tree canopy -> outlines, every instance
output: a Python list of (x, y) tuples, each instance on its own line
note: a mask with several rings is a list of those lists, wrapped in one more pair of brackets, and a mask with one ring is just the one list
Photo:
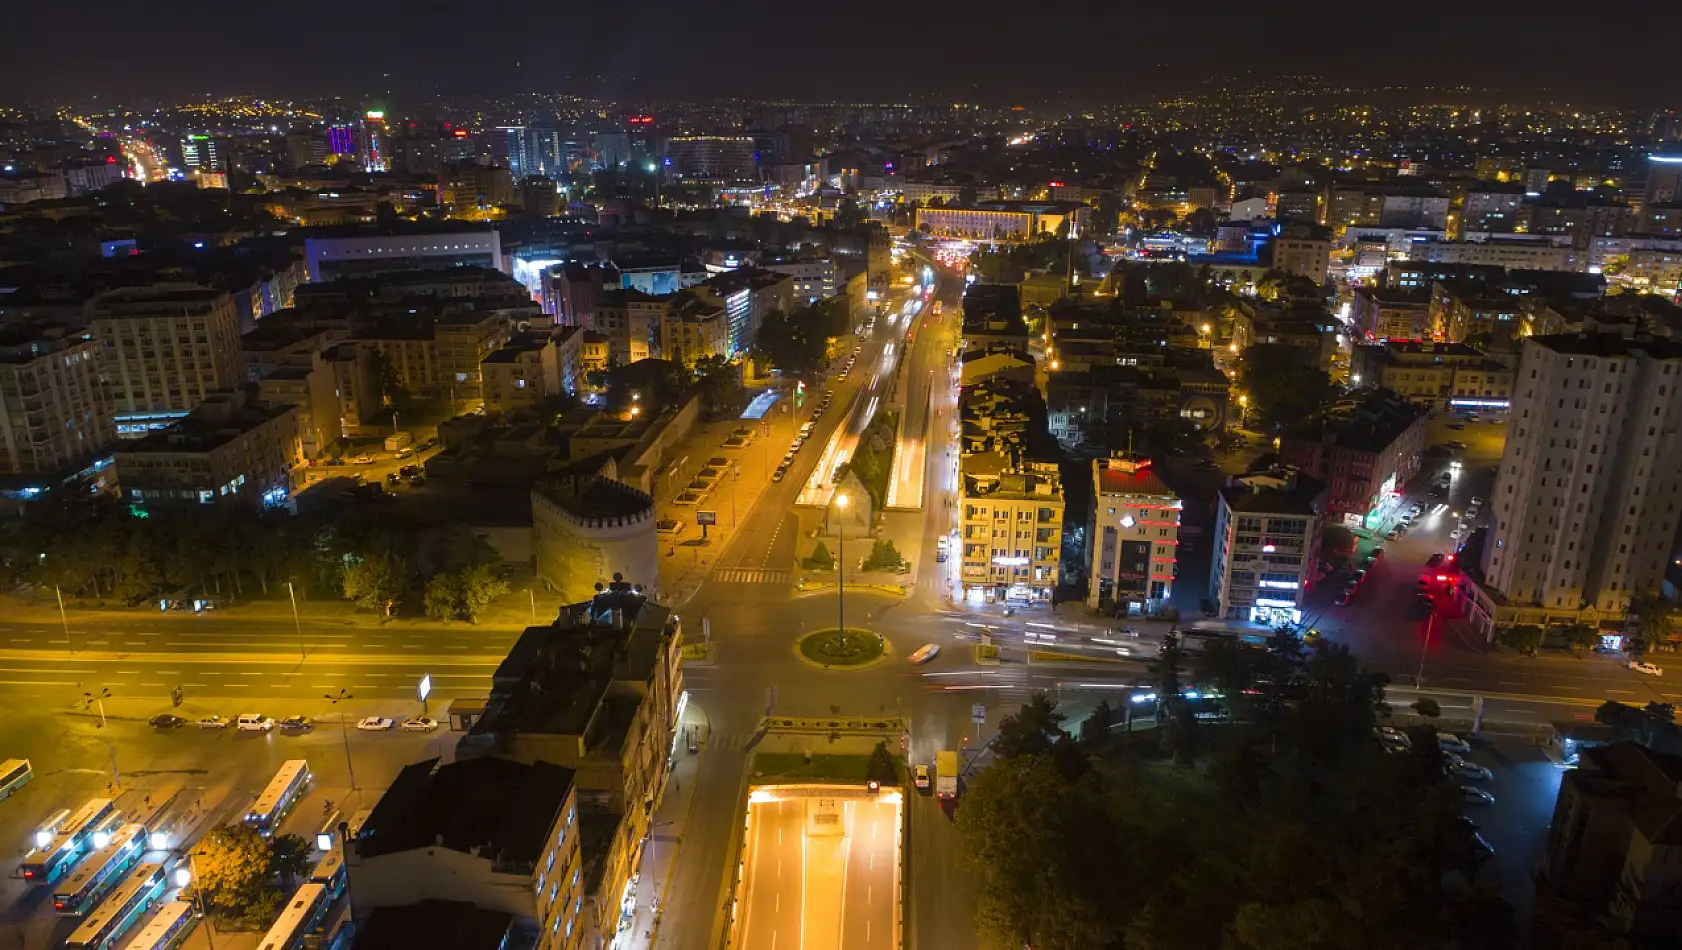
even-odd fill
[(1245, 350), (1240, 373), (1240, 384), (1249, 397), (1250, 416), (1265, 432), (1300, 422), (1322, 408), (1333, 393), (1333, 385), (1328, 374), (1310, 361), (1300, 349), (1283, 344), (1256, 344)]

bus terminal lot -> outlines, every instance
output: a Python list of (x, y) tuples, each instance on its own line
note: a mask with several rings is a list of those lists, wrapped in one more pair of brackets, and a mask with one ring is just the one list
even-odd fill
[[(350, 701), (344, 733), (336, 719), (317, 721), (307, 733), (239, 732), (233, 727), (201, 731), (194, 721), (211, 712), (229, 719), (248, 711), (278, 718), (296, 714), (337, 715), (312, 703), (303, 709), (220, 701), (215, 709), (176, 708), (188, 723), (172, 729), (155, 729), (145, 721), (161, 711), (154, 702), (131, 709), (121, 700), (106, 700), (106, 726), (79, 702), (66, 709), (10, 704), (0, 725), (0, 758), (29, 758), (35, 777), (0, 804), (0, 841), (6, 845), (5, 877), (0, 879), (0, 947), (57, 948), (81, 921), (53, 914), (50, 886), (29, 886), (18, 873), (37, 825), (61, 809), (77, 810), (91, 798), (115, 797), (126, 818), (158, 810), (168, 798), (170, 822), (188, 841), (172, 840), (168, 848), (174, 857), (183, 856), (187, 844), (213, 825), (240, 820), (287, 759), (307, 759), (314, 780), (283, 821), (279, 831), (312, 837), (329, 819), (348, 820), (358, 810), (371, 807), (404, 764), (429, 756), (451, 757), (456, 735), (442, 729), (432, 733), (358, 732), (354, 721), (370, 714), (401, 718), (418, 712), (418, 703)], [(186, 946), (203, 946), (203, 935), (196, 932)], [(357, 789), (351, 789), (350, 764), (354, 765)]]

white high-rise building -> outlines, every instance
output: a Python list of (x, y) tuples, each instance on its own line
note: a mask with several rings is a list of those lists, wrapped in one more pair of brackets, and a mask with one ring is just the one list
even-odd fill
[(1682, 510), (1682, 346), (1668, 340), (1628, 339), (1612, 334), (1562, 334), (1526, 339), (1516, 377), (1506, 444), (1491, 503), (1491, 526), (1481, 557), (1483, 579), (1472, 609), (1488, 629), (1509, 623), (1557, 623), (1622, 619), (1633, 597), (1658, 592)]

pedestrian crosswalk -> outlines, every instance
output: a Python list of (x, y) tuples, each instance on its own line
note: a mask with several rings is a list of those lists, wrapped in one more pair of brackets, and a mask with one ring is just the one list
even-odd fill
[(785, 570), (763, 569), (722, 568), (714, 571), (711, 578), (714, 582), (723, 583), (758, 584), (789, 584), (792, 579), (792, 572)]

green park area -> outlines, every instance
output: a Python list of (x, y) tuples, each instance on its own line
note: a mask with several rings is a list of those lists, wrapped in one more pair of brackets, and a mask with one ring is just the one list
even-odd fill
[(806, 660), (827, 667), (860, 667), (876, 661), (884, 655), (884, 641), (873, 632), (860, 628), (825, 628), (807, 634), (798, 641), (799, 654)]

